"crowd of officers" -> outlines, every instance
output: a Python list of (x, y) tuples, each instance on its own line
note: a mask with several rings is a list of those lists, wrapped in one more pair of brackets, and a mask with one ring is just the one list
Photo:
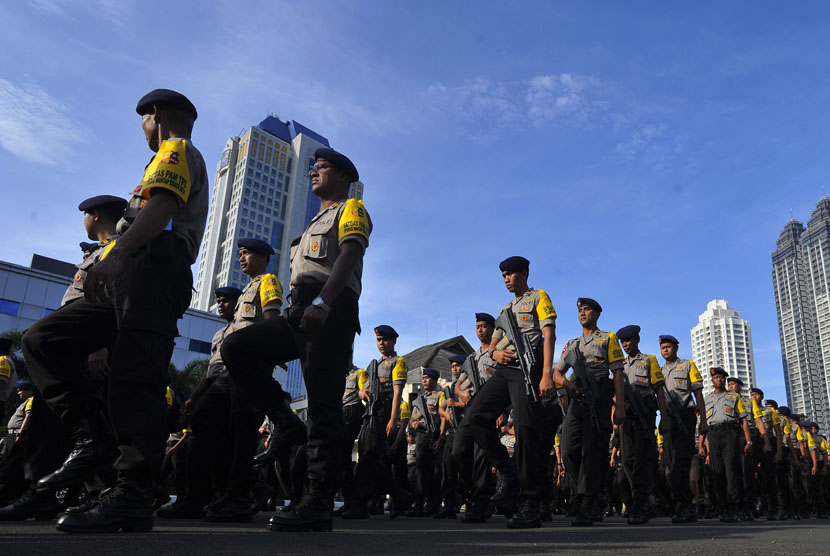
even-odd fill
[[(613, 332), (600, 329), (601, 304), (588, 297), (576, 302), (582, 335), (567, 341), (556, 358), (556, 312), (547, 292), (529, 286), (530, 261), (515, 255), (498, 265), (510, 298), (497, 314), (475, 313), (477, 351), (450, 356), (452, 381), (439, 388), (440, 372), (424, 368), (419, 389), (404, 399), (409, 365), (395, 350), (398, 334), (389, 324), (373, 328), (380, 356), (361, 369), (352, 364), (352, 345), (357, 332), (363, 257), (373, 225), (361, 201), (345, 198), (358, 173), (350, 159), (329, 148), (318, 149), (310, 175), (322, 208), (292, 247), (289, 292), (268, 269), (273, 247), (259, 238), (238, 239), (239, 268), (250, 280), (243, 290), (226, 286), (215, 290), (218, 314), (227, 322), (214, 336), (207, 370), (192, 393), (171, 388), (167, 374), (178, 319), (188, 305), (192, 280), (189, 271), (202, 240), (207, 208), (207, 183), (203, 160), (189, 139), (197, 110), (182, 94), (160, 89), (145, 95), (136, 106), (148, 144), (155, 153), (130, 201), (102, 194), (79, 204), (90, 243), (59, 309), (36, 323), (23, 335), (22, 350), (33, 381), (17, 381), (7, 341), (0, 341), (0, 394), (17, 388), (21, 403), (3, 440), (0, 473), (0, 520), (50, 519), (62, 512), (57, 529), (77, 533), (152, 530), (154, 517), (248, 523), (256, 511), (275, 510), (278, 497), (290, 501), (268, 521), (272, 531), (331, 531), (334, 517), (362, 519), (388, 511), (390, 517), (453, 519), (482, 524), (496, 513), (506, 515), (508, 528), (536, 528), (559, 512), (571, 516), (573, 526), (588, 526), (619, 513), (632, 525), (646, 524), (653, 516), (668, 515), (675, 524), (712, 516), (724, 521), (826, 518), (830, 448), (815, 423), (751, 389), (751, 401), (742, 398), (742, 382), (717, 367), (710, 369), (714, 391), (703, 397), (703, 378), (693, 362), (678, 358), (678, 340), (670, 335), (659, 336), (662, 363), (639, 350), (640, 328), (632, 324)], [(272, 369), (299, 358), (309, 398), (306, 420), (298, 418)], [(171, 503), (165, 485), (171, 478), (177, 498)]]

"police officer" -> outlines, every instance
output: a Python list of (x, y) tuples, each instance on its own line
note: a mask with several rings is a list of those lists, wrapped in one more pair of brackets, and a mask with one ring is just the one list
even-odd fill
[(707, 419), (709, 430), (706, 439), (710, 465), (712, 469), (715, 483), (711, 493), (720, 509), (720, 522), (737, 522), (736, 509), (740, 501), (739, 494), (740, 475), (739, 471), (738, 438), (742, 432), (746, 442), (744, 450), (748, 452), (751, 447), (750, 435), (746, 420), (748, 415), (740, 395), (725, 390), (726, 371), (719, 367), (713, 367), (710, 372), (714, 390), (706, 397)]
[(647, 424), (647, 428), (643, 428), (640, 418), (636, 414), (631, 400), (627, 400), (625, 422), (621, 425), (622, 433), (622, 457), (623, 467), (630, 483), (632, 496), (632, 508), (628, 518), (628, 524), (645, 524), (649, 521), (648, 508), (652, 478), (656, 467), (657, 459), (656, 439), (653, 432), (655, 427), (658, 404), (664, 408), (663, 390), (664, 378), (655, 355), (643, 354), (639, 349), (640, 335), (640, 327), (636, 325), (627, 325), (616, 332), (626, 356), (623, 369), (631, 394), (640, 396), (646, 414), (641, 416)]
[(17, 375), (14, 363), (11, 356), (12, 339), (3, 337), (5, 338), (0, 338), (0, 407), (4, 404), (14, 389), (17, 381)]
[(435, 368), (425, 368), (422, 374), (422, 389), (413, 405), (409, 428), (415, 433), (416, 451), (416, 491), (417, 495), (413, 509), (406, 513), (407, 517), (429, 517), (435, 513), (439, 503), (439, 485), (436, 480), (440, 471), (440, 460), (435, 457), (439, 447), (441, 419), (439, 413), (439, 408), (444, 400), (444, 393), (436, 388), (440, 374)]
[[(534, 397), (550, 395), (554, 390), (551, 372), (555, 342), (555, 325), (556, 313), (547, 293), (528, 286), (529, 260), (520, 256), (511, 256), (499, 264), (506, 289), (514, 295), (513, 299), (501, 308), (499, 315), (508, 311), (512, 313), (520, 333), (527, 339), (534, 353), (536, 364), (530, 371), (531, 393), (516, 359), (521, 355), (522, 346), (511, 346), (507, 340), (503, 342), (504, 330), (497, 328), (493, 334), (488, 350), (491, 359), (497, 362), (498, 366), (481, 391), (475, 395), (468, 411), (473, 435), (486, 454), (488, 461), (499, 472), (499, 484), (490, 501), (510, 511), (518, 488), (521, 505), (518, 512), (509, 519), (508, 528), (540, 527), (541, 523), (539, 512), (540, 487), (543, 483), (541, 461), (541, 404)], [(512, 404), (517, 434), (514, 469), (505, 447), (499, 442), (495, 424), (497, 419)]]
[(779, 520), (796, 519), (801, 519), (798, 510), (801, 500), (800, 482), (798, 478), (798, 464), (801, 459), (790, 418), (791, 414), (790, 408), (786, 406), (778, 406), (777, 410), (782, 422), (782, 445), (784, 446), (781, 463), (778, 470), (779, 476), (778, 484), (779, 492), (783, 494), (783, 503), (779, 509)]
[(408, 368), (405, 358), (398, 356), (395, 350), (398, 334), (392, 326), (379, 324), (374, 330), (376, 337), (376, 344), (381, 356), (367, 371), (366, 379), (363, 383), (359, 393), (360, 398), (368, 403), (372, 417), (363, 420), (358, 446), (359, 455), (356, 470), (356, 499), (351, 509), (341, 514), (344, 519), (369, 519), (368, 501), (376, 498), (380, 485), (383, 494), (393, 494), (398, 502), (405, 498), (401, 493), (397, 492), (391, 474), (390, 462), (387, 456), (387, 438), (398, 434), (398, 426), (402, 393), (408, 373)]
[[(466, 523), (483, 523), (489, 516), (490, 497), (494, 489), (494, 479), (484, 451), (479, 444), (475, 442), (472, 432), (470, 411), (464, 411), (463, 417), (454, 437), (452, 452), (459, 471), (462, 485), (467, 494), (467, 509), (461, 520)], [(491, 314), (483, 313), (475, 313), (476, 335), (480, 342), (479, 350), (467, 357), (473, 358), (470, 372), (477, 376), (469, 376), (463, 369), (455, 386), (455, 393), (459, 401), (469, 408), (473, 397), (477, 393), (476, 382), (481, 389), (492, 375), (498, 364), (490, 357), (489, 348), (495, 328), (495, 319)]]
[(437, 519), (448, 518), (454, 519), (456, 515), (456, 506), (460, 506), (457, 499), (458, 479), (458, 471), (457, 464), (452, 456), (452, 452), (456, 430), (460, 424), (466, 404), (460, 400), (456, 392), (461, 374), (461, 366), (467, 358), (463, 355), (454, 355), (449, 357), (451, 368), (452, 379), (451, 384), (444, 388), (444, 398), (439, 410), (443, 440), (441, 459), (441, 495), (443, 499), (443, 508), (432, 516)]
[[(192, 280), (190, 268), (196, 258), (204, 232), (209, 200), (207, 174), (203, 158), (189, 139), (197, 111), (186, 97), (171, 90), (156, 90), (144, 96), (136, 107), (148, 145), (155, 152), (116, 230), (122, 235), (107, 256), (88, 270), (84, 285), (84, 297), (36, 322), (23, 337), (23, 349), (31, 376), (50, 408), (74, 431), (75, 448), (58, 471), (39, 480), (38, 488), (43, 490), (72, 485), (111, 459), (114, 451), (100, 397), (84, 374), (87, 355), (113, 343), (108, 394), (110, 412), (120, 454), (115, 464), (119, 476), (117, 483), (95, 508), (82, 514), (66, 515), (57, 522), (60, 530), (75, 532), (105, 532), (123, 529), (146, 531), (152, 528), (152, 484), (160, 469), (164, 451), (165, 391), (167, 368), (178, 332), (176, 323), (190, 303)], [(95, 304), (95, 300), (114, 299), (114, 304)]]
[(364, 421), (365, 406), (359, 394), (367, 381), (367, 370), (352, 366), (352, 370), (347, 374), (344, 392), (342, 399), (344, 424), (346, 433), (343, 444), (343, 472), (339, 484), (344, 500), (344, 505), (333, 513), (340, 516), (351, 508), (356, 498), (355, 487), (355, 480), (352, 461), (352, 453), (355, 441), (357, 439)]
[(659, 338), (661, 354), (665, 361), (662, 371), (665, 380), (667, 396), (672, 400), (667, 400), (668, 412), (661, 417), (660, 430), (664, 439), (664, 454), (667, 460), (674, 513), (671, 521), (678, 524), (696, 521), (697, 517), (691, 506), (692, 496), (689, 479), (691, 462), (695, 447), (695, 433), (697, 421), (696, 410), (699, 411), (700, 419), (699, 428), (700, 434), (705, 435), (708, 429), (706, 418), (706, 408), (702, 393), (703, 383), (702, 377), (693, 361), (678, 358), (677, 354), (679, 341), (672, 335), (661, 335)]
[[(608, 453), (611, 430), (610, 417), (614, 396), (617, 400), (614, 411), (614, 422), (620, 424), (624, 419), (624, 385), (622, 371), (624, 364), (623, 352), (614, 333), (599, 330), (597, 323), (603, 308), (596, 300), (589, 298), (577, 298), (578, 319), (583, 329), (583, 335), (569, 341), (554, 368), (554, 379), (569, 395), (568, 412), (565, 418), (561, 443), (562, 456), (572, 491), (579, 500), (577, 513), (571, 524), (575, 526), (587, 526), (600, 519), (603, 506), (599, 498), (601, 481), (596, 480), (608, 471)], [(581, 378), (571, 382), (565, 376), (566, 371), (577, 364), (577, 349), (582, 356), (587, 380), (595, 382), (586, 384)], [(583, 393), (590, 388), (596, 393), (592, 408)], [(610, 372), (614, 380), (609, 379)]]
[(777, 521), (778, 495), (776, 477), (776, 467), (781, 459), (781, 440), (780, 419), (774, 411), (766, 407), (763, 402), (764, 392), (759, 388), (750, 388), (750, 395), (752, 402), (752, 415), (764, 446), (758, 457), (761, 467), (760, 474), (763, 493), (766, 503), (768, 521)]
[(315, 163), (311, 169), (312, 191), (321, 201), (321, 211), (313, 217), (302, 236), (294, 241), (291, 248), (291, 304), (283, 317), (263, 320), (230, 335), (222, 345), (222, 357), (234, 382), (246, 392), (255, 409), (264, 411), (280, 430), (296, 417), (284, 404), (283, 389), (272, 376), (274, 365), (301, 358), (308, 395), (308, 489), (301, 502), (290, 512), (274, 516), (268, 524), (271, 530), (302, 531), (332, 529), (331, 510), (336, 483), (340, 475), (344, 427), (341, 401), (351, 357), (354, 334), (359, 331), (358, 308), (364, 254), (372, 227), (370, 218), (361, 201), (347, 198), (350, 185), (360, 178), (355, 166), (347, 157), (329, 148), (315, 150)]

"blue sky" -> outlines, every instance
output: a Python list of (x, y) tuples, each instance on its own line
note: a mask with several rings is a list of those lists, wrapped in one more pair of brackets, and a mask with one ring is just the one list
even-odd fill
[[(600, 324), (605, 330), (636, 322), (643, 327), (643, 350), (657, 353), (656, 335), (669, 332), (681, 339), (680, 356), (690, 357), (689, 331), (712, 298), (726, 298), (752, 325), (758, 380), (769, 396), (785, 400), (769, 256), (790, 214), (806, 221), (827, 184), (830, 10), (822, 1), (770, 6), (755, 2), (648, 3), (482, 2), (200, 2), (156, 3), (125, 0), (38, 0), (0, 4), (4, 30), (0, 37), (0, 190), (4, 216), (0, 224), (0, 259), (27, 265), (33, 252), (70, 261), (78, 259), (78, 242), (84, 240), (78, 201), (98, 193), (126, 194), (134, 187), (149, 156), (134, 109), (138, 97), (159, 86), (187, 93), (201, 112), (193, 137), (212, 173), (226, 139), (271, 114), (298, 121), (324, 135), (355, 162), (366, 185), (365, 202), (376, 226), (366, 258), (362, 318), (365, 331), (385, 322), (400, 331), (400, 353), (460, 332), (475, 344), (473, 312), (496, 310), (508, 300), (497, 266), (504, 257), (519, 253), (531, 259), (531, 285), (548, 291), (559, 313), (557, 345), (579, 333), (574, 300), (579, 296), (595, 297), (605, 308)], [(376, 353), (371, 332), (356, 343), (356, 361), (362, 364)]]

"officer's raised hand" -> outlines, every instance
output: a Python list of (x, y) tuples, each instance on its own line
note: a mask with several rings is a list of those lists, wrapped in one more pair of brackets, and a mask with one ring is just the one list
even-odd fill
[(106, 258), (95, 264), (87, 273), (83, 286), (85, 299), (89, 302), (94, 303), (107, 303), (109, 298), (106, 293), (107, 288), (113, 288), (116, 278), (122, 270), (124, 261), (120, 255), (119, 250), (113, 249)]

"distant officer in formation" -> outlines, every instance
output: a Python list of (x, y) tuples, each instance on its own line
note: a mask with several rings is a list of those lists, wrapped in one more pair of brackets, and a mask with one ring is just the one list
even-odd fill
[(440, 488), (443, 504), (443, 508), (436, 512), (432, 517), (438, 519), (449, 518), (454, 519), (460, 503), (457, 499), (458, 483), (458, 465), (452, 455), (453, 446), (456, 432), (462, 420), (466, 403), (461, 401), (459, 396), (456, 392), (459, 386), (458, 382), (462, 373), (461, 368), (466, 359), (464, 355), (454, 355), (449, 357), (452, 379), (451, 383), (444, 388), (444, 396), (439, 411), (441, 419), (442, 441), (440, 458), (441, 462), (441, 473)]
[[(572, 492), (576, 494), (577, 513), (572, 522), (574, 526), (591, 525), (600, 519), (603, 505), (599, 499), (601, 478), (608, 470), (607, 459), (612, 422), (607, 418), (612, 412), (613, 399), (617, 400), (613, 415), (613, 422), (620, 425), (624, 420), (624, 391), (622, 370), (624, 366), (623, 352), (614, 333), (599, 330), (598, 323), (602, 308), (598, 302), (590, 298), (578, 298), (577, 303), (579, 321), (582, 327), (582, 336), (569, 341), (555, 366), (554, 379), (569, 395), (568, 412), (565, 418), (561, 443), (562, 456)], [(568, 380), (564, 374), (572, 367), (577, 367), (575, 381)]]
[(415, 436), (416, 452), (416, 497), (414, 507), (406, 513), (407, 517), (422, 517), (435, 515), (440, 503), (440, 485), (438, 480), (441, 470), (441, 459), (436, 457), (439, 451), (441, 420), (439, 409), (444, 400), (444, 393), (437, 389), (437, 381), (440, 375), (436, 369), (426, 367), (422, 374), (422, 385), (420, 393), (412, 405), (412, 413), (409, 425)]
[(365, 405), (362, 400), (360, 394), (368, 379), (367, 369), (362, 369), (352, 366), (351, 370), (347, 375), (342, 401), (345, 432), (343, 447), (343, 468), (340, 487), (344, 500), (344, 504), (340, 509), (335, 511), (334, 515), (341, 515), (351, 509), (356, 500), (355, 481), (352, 459), (352, 455), (355, 440), (357, 440), (364, 422)]

